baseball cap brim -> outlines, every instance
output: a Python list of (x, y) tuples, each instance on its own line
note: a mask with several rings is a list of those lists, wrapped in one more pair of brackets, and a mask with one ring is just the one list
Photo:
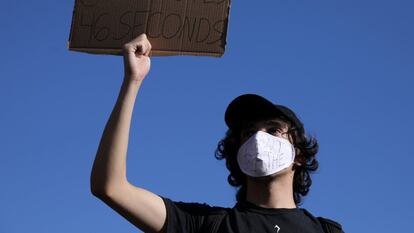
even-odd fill
[(229, 129), (235, 129), (240, 128), (243, 122), (249, 122), (261, 119), (275, 118), (280, 117), (287, 120), (291, 123), (297, 127), (302, 128), (302, 124), (293, 112), (288, 108), (284, 106), (275, 104), (271, 102), (263, 97), (255, 94), (244, 94), (234, 99), (228, 106), (225, 113), (225, 122)]

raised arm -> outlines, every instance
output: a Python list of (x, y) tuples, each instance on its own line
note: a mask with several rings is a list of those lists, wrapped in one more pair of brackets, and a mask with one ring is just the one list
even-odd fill
[(151, 45), (144, 33), (124, 46), (124, 65), (125, 75), (118, 98), (103, 133), (93, 166), (90, 179), (91, 189), (92, 194), (99, 198), (133, 224), (145, 232), (162, 232), (166, 217), (166, 210), (163, 200), (158, 196), (148, 191), (130, 184), (127, 179), (126, 172), (126, 159), (130, 126), (132, 114), (137, 94), (142, 83), (150, 68), (150, 60), (149, 56), (151, 49)]

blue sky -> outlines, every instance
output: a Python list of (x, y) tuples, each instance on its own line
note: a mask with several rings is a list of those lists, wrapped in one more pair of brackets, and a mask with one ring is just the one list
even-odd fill
[[(174, 200), (200, 202), (230, 207), (234, 205), (234, 190), (226, 182), (227, 172), (222, 161), (214, 160), (214, 149), (226, 130), (223, 115), (227, 104), (239, 94), (256, 93), (295, 110), (305, 124), (307, 131), (318, 139), (320, 144), (320, 169), (314, 176), (314, 184), (303, 206), (316, 215), (328, 217), (341, 222), (347, 232), (410, 232), (411, 226), (414, 190), (411, 170), (414, 162), (412, 146), (414, 83), (414, 30), (414, 2), (407, 0), (384, 1), (362, 0), (341, 1), (337, 0), (275, 0), (265, 1), (232, 1), (227, 50), (223, 58), (195, 57), (153, 57), (151, 71), (138, 95), (133, 117), (127, 163), (128, 180), (132, 183)], [(0, 16), (2, 55), (0, 59), (0, 145), (0, 233), (34, 232), (85, 233), (137, 232), (136, 228), (92, 195), (89, 190), (89, 175), (101, 134), (117, 97), (122, 79), (122, 58), (114, 56), (100, 56), (71, 52), (66, 48), (71, 21), (73, 1), (2, 1), (3, 12)]]

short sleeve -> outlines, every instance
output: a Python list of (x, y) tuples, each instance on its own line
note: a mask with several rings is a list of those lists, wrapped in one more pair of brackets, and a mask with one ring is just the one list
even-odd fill
[(344, 233), (343, 229), (342, 228), (341, 224), (330, 219), (325, 218), (321, 217), (316, 218), (318, 219), (322, 226), (324, 230), (324, 232), (329, 233)]
[[(218, 216), (221, 216), (223, 212), (222, 208), (216, 207), (212, 207), (206, 204), (194, 203), (176, 202), (171, 200), (167, 198), (162, 197), (165, 204), (167, 213), (165, 231), (167, 233), (191, 233), (206, 232), (206, 227), (210, 228), (215, 225), (220, 224), (215, 220), (219, 220)], [(209, 232), (215, 232), (210, 230), (209, 230)]]

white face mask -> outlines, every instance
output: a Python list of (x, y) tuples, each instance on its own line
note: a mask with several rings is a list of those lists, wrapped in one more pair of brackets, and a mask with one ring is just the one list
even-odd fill
[(247, 175), (254, 177), (261, 177), (274, 174), (290, 166), (294, 162), (295, 156), (295, 150), (293, 145), (287, 140), (283, 138), (274, 136), (263, 131), (259, 131), (249, 138), (239, 149), (237, 156), (238, 163), (242, 171)]

